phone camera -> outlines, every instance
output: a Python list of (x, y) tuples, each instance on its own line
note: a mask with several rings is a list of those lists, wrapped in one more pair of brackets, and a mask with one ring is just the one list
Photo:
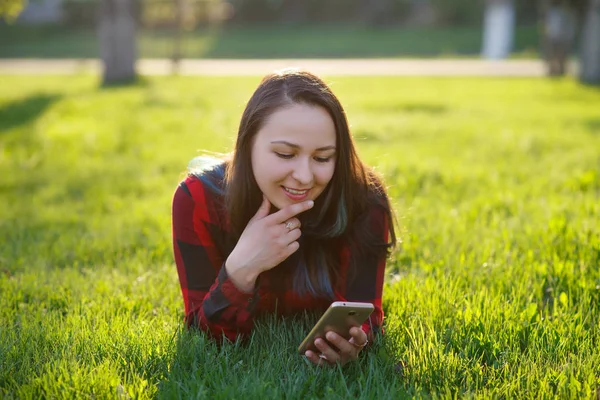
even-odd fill
[(356, 315), (356, 311), (349, 311), (348, 315), (352, 316)]

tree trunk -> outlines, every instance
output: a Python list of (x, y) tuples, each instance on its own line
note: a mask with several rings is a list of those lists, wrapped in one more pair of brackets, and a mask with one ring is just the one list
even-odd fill
[(515, 8), (512, 0), (487, 0), (487, 2), (484, 18), (484, 28), (483, 35), (482, 56), (487, 59), (503, 59), (509, 56), (512, 49), (515, 23)]
[(585, 83), (594, 84), (600, 84), (600, 0), (589, 0), (588, 7), (585, 17), (581, 40), (580, 73), (580, 80)]
[(135, 63), (137, 56), (135, 38), (135, 12), (133, 0), (101, 0), (99, 7), (99, 23), (98, 32), (100, 52), (100, 56), (103, 62), (103, 76), (102, 85), (120, 82), (132, 81), (136, 78)]
[(569, 1), (561, 0), (552, 0), (546, 3), (543, 10), (544, 18), (544, 32), (543, 45), (549, 76), (565, 76), (567, 63), (575, 31), (575, 19), (574, 10), (569, 6)]
[(184, 0), (175, 0), (175, 32), (173, 44), (173, 51), (171, 59), (172, 63), (172, 74), (177, 75), (180, 71), (180, 63), (182, 56), (182, 46), (183, 26), (184, 4)]

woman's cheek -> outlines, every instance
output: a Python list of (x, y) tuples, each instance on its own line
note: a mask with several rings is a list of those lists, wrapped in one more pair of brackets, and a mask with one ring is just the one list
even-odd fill
[(334, 165), (332, 162), (328, 162), (330, 163), (325, 164), (324, 168), (321, 169), (319, 175), (319, 182), (323, 185), (327, 185), (331, 180), (333, 176), (334, 172)]

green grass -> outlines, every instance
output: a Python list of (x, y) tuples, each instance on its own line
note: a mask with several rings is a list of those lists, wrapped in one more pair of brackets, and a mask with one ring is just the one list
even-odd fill
[(600, 386), (600, 146), (599, 91), (568, 80), (523, 79), (327, 78), (346, 106), (361, 156), (385, 175), (401, 227), (402, 247), (390, 260), (384, 297), (386, 335), (357, 362), (342, 369), (319, 370), (308, 365), (294, 351), (315, 316), (260, 321), (248, 344), (227, 344), (218, 348), (203, 335), (182, 330), (182, 301), (170, 244), (170, 200), (188, 161), (202, 149), (227, 152), (232, 143), (241, 111), (259, 78), (151, 78), (136, 86), (99, 89), (94, 77), (4, 77), (0, 98), (0, 398), (136, 397), (183, 398), (392, 398), (405, 397), (552, 398), (597, 398)]
[[(246, 27), (215, 29), (203, 29), (185, 33), (182, 44), (184, 58), (302, 58), (403, 57), (478, 57), (481, 49), (481, 27), (454, 27), (430, 29), (404, 28), (375, 28), (340, 26), (283, 27), (268, 26), (264, 27)], [(28, 27), (13, 25), (0, 27), (0, 58), (93, 58), (98, 56), (98, 43), (94, 30), (71, 30), (60, 27)], [(173, 50), (173, 31), (141, 31), (138, 36), (139, 55), (143, 58), (171, 57)], [(513, 57), (537, 57), (539, 45), (538, 29), (534, 26), (517, 27)]]

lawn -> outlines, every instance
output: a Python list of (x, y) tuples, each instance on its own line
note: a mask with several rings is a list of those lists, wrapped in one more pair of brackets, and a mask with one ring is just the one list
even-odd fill
[[(420, 28), (375, 28), (344, 26), (316, 26), (294, 27), (267, 26), (263, 27), (237, 27), (217, 29), (202, 29), (186, 32), (183, 36), (182, 46), (183, 56), (187, 58), (286, 58), (421, 57), (478, 57), (481, 49), (482, 32), (480, 27), (455, 27), (428, 29)], [(94, 29), (69, 29), (54, 26), (40, 27), (31, 27), (15, 25), (0, 25), (0, 58), (96, 58), (99, 54), (97, 37)], [(139, 56), (143, 58), (171, 57), (173, 50), (173, 31), (141, 30), (137, 37)], [(537, 57), (539, 47), (538, 28), (534, 26), (520, 26), (515, 31), (514, 57)]]
[(402, 246), (390, 259), (384, 294), (386, 333), (358, 362), (343, 368), (320, 369), (310, 366), (294, 351), (316, 316), (260, 320), (248, 344), (228, 343), (219, 348), (202, 334), (182, 330), (183, 306), (170, 244), (170, 200), (177, 183), (184, 176), (187, 162), (203, 149), (222, 153), (231, 148), (240, 114), (259, 78), (150, 77), (136, 86), (99, 89), (93, 76), (53, 77), (4, 76), (0, 98), (0, 398), (105, 398), (109, 397), (160, 398), (375, 398), (471, 396), (485, 398), (597, 398), (600, 392), (600, 126), (600, 91), (569, 80), (525, 79), (327, 78), (345, 105), (361, 156), (386, 178), (397, 215)]

